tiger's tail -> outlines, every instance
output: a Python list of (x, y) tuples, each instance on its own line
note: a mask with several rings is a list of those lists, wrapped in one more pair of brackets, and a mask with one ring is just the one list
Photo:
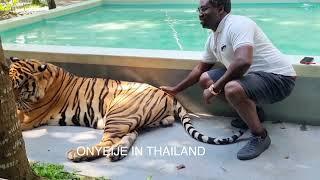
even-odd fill
[(238, 138), (243, 135), (245, 131), (240, 130), (236, 133), (230, 137), (214, 137), (209, 137), (197, 131), (193, 126), (191, 122), (191, 119), (187, 111), (186, 110), (176, 98), (174, 100), (174, 111), (175, 117), (179, 117), (181, 121), (181, 122), (185, 129), (191, 137), (201, 142), (207, 143), (209, 144), (222, 145), (235, 143)]

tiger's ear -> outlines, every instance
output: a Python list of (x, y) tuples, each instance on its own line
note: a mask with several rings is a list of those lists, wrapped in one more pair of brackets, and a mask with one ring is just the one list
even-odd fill
[(20, 59), (16, 57), (10, 57), (11, 62), (18, 62)]
[(38, 70), (41, 72), (45, 71), (47, 69), (47, 65), (46, 64), (42, 64), (42, 65), (38, 67)]

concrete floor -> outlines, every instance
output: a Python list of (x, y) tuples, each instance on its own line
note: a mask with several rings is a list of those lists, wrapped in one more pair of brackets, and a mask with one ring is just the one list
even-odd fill
[[(302, 179), (307, 180), (316, 180), (320, 178), (319, 172), (320, 162), (319, 150), (320, 146), (320, 126), (308, 126), (304, 127), (296, 124), (264, 122), (264, 123), (270, 134), (272, 141), (270, 148), (257, 158), (249, 161), (241, 161), (236, 158), (236, 153), (247, 141), (241, 141), (235, 144), (218, 146), (216, 145), (210, 145), (198, 142), (187, 135), (178, 121), (172, 127), (164, 128), (157, 128), (140, 134), (134, 145), (135, 148), (142, 149), (143, 155), (135, 155), (130, 152), (128, 157), (118, 162), (110, 162), (105, 158), (98, 159), (90, 162), (75, 163), (71, 162), (66, 159), (66, 153), (69, 149), (79, 146), (92, 145), (100, 141), (101, 135), (103, 131), (79, 127), (52, 127), (46, 126), (29, 131), (23, 132), (29, 159), (35, 161), (55, 163), (63, 164), (69, 170), (77, 170), (81, 174), (93, 176), (104, 176), (113, 179), (137, 179), (141, 180), (146, 179), (151, 176), (152, 180), (173, 179), (218, 180), (242, 179), (249, 180), (278, 180), (283, 179), (298, 180)], [(230, 118), (220, 117), (194, 117), (194, 124), (197, 129), (206, 134), (213, 136), (221, 136), (231, 134), (232, 130), (230, 126)], [(200, 147), (200, 156), (182, 154), (182, 147), (189, 148)], [(162, 154), (165, 148), (171, 148), (176, 147), (176, 155), (161, 154), (158, 152), (154, 152), (154, 148), (158, 149), (162, 148)], [(246, 139), (250, 134), (247, 132), (242, 139)], [(183, 169), (176, 169), (180, 165), (185, 165)], [(201, 155), (203, 149), (205, 149), (205, 154)]]

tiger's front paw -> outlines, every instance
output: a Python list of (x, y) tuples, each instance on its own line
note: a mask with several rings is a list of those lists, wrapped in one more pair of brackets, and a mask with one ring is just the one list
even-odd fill
[(113, 161), (118, 161), (122, 159), (128, 155), (128, 153), (129, 149), (127, 147), (120, 145), (116, 147), (110, 149), (107, 155), (107, 157), (110, 161), (115, 162)]
[(67, 158), (72, 161), (75, 162), (79, 162), (83, 161), (88, 160), (88, 157), (87, 157), (85, 152), (81, 152), (81, 149), (76, 149), (78, 150), (72, 149), (68, 151), (67, 154)]

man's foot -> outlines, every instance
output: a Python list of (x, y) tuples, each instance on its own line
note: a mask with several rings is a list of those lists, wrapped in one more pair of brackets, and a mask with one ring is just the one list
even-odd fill
[(241, 149), (239, 151), (237, 154), (237, 158), (240, 160), (249, 160), (255, 158), (265, 151), (270, 146), (271, 142), (271, 140), (267, 133), (266, 136), (267, 137), (262, 138), (264, 137), (254, 135), (250, 138), (249, 142)]
[[(231, 121), (231, 126), (242, 129), (248, 129), (248, 127), (246, 123), (240, 118), (238, 118)], [(264, 112), (262, 108), (257, 106), (256, 108), (259, 119), (261, 123), (264, 122), (265, 118), (264, 116)]]

